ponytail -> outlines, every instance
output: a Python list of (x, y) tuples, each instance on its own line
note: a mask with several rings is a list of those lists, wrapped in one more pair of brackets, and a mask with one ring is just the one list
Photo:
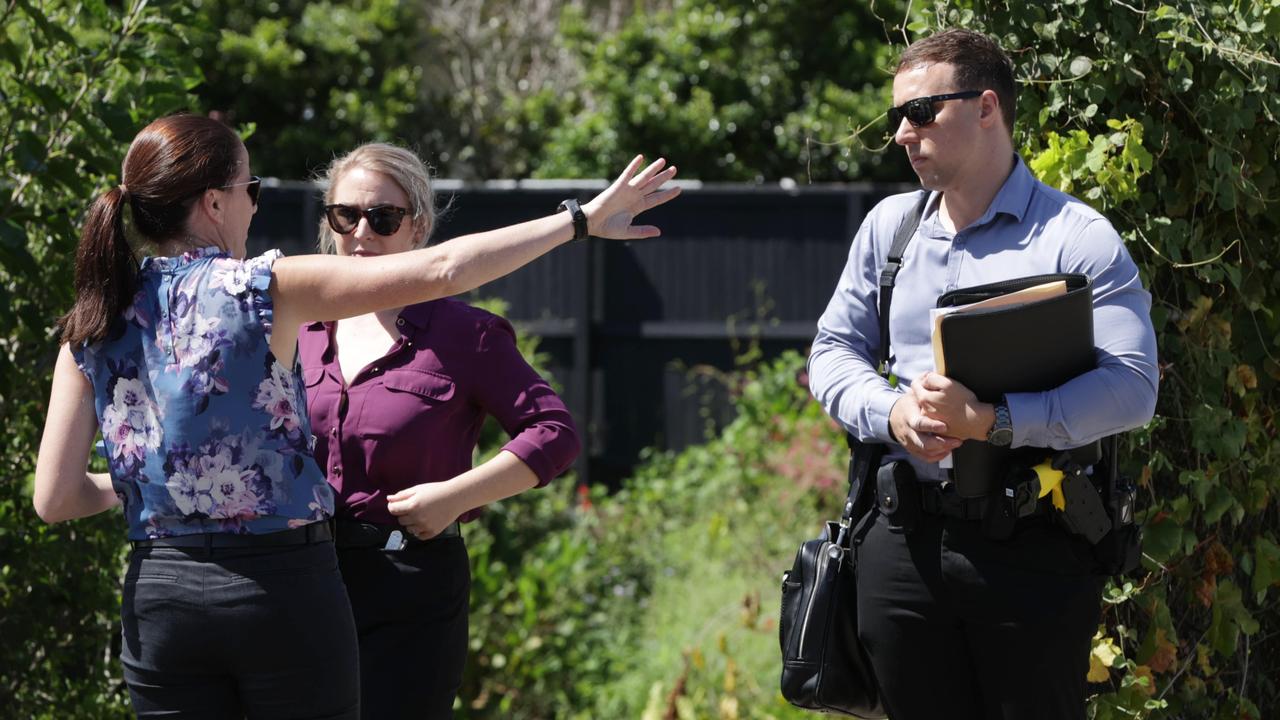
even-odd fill
[(136, 291), (137, 277), (136, 261), (124, 233), (124, 212), (126, 204), (130, 204), (128, 191), (118, 186), (101, 195), (89, 208), (77, 251), (74, 282), (75, 300), (72, 309), (57, 322), (63, 341), (73, 345), (104, 340), (111, 326), (131, 302)]

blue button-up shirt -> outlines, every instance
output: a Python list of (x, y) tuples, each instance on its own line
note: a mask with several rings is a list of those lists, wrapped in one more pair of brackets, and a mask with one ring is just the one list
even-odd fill
[[(1158, 379), (1155, 336), (1150, 317), (1150, 295), (1143, 289), (1137, 268), (1111, 224), (1089, 206), (1036, 180), (1020, 158), (983, 216), (957, 233), (946, 229), (937, 213), (941, 194), (932, 192), (919, 226), (907, 248), (895, 286), (890, 314), (890, 372), (902, 380), (895, 389), (875, 371), (879, 354), (878, 277), (896, 233), (919, 196), (912, 192), (883, 200), (868, 215), (854, 238), (847, 263), (830, 302), (820, 320), (809, 363), (809, 384), (814, 395), (832, 417), (860, 439), (889, 441), (893, 458), (907, 457), (905, 450), (891, 439), (888, 423), (891, 407), (914, 379), (934, 369), (929, 312), (941, 294), (955, 289), (1046, 273), (1083, 273), (1092, 279), (1097, 368), (1047, 392), (1007, 394), (1014, 433), (1013, 446), (1069, 448), (1145, 424), (1154, 413)], [(943, 479), (946, 471), (911, 457), (912, 463), (921, 479)]]

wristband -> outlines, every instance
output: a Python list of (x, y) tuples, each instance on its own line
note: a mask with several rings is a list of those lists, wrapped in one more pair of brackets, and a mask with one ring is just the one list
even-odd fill
[(589, 236), (588, 229), (588, 221), (584, 212), (581, 208), (577, 200), (570, 198), (561, 202), (557, 209), (559, 211), (567, 210), (571, 213), (574, 233), (572, 240), (576, 242), (584, 240)]

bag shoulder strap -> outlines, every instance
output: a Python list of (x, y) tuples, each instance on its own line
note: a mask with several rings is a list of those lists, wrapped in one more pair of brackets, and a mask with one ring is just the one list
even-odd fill
[[(929, 191), (921, 190), (911, 211), (905, 216), (894, 237), (884, 266), (879, 275), (879, 302), (878, 306), (880, 334), (879, 371), (882, 375), (887, 375), (887, 365), (890, 353), (889, 315), (893, 290), (906, 248), (917, 230), (929, 197)], [(846, 440), (851, 452), (849, 468), (849, 491), (843, 511), (841, 526), (849, 527), (852, 518), (863, 516), (870, 505), (872, 482), (860, 482), (861, 478), (871, 479), (877, 471), (885, 449), (882, 443), (862, 443), (850, 433), (846, 433)]]
[(922, 189), (913, 208), (900, 225), (891, 245), (885, 264), (879, 275), (879, 305), (880, 349), (879, 358), (881, 375), (886, 374), (890, 348), (890, 340), (889, 317), (892, 295), (897, 275), (902, 266), (902, 258), (919, 225), (930, 193)]

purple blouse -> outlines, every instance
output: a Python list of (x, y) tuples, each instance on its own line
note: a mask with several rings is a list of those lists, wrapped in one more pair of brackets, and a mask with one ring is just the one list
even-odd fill
[[(396, 320), (401, 336), (384, 356), (363, 368), (347, 388), (334, 348), (332, 323), (311, 323), (300, 328), (299, 346), (310, 417), (316, 439), (313, 456), (325, 471), (337, 497), (336, 516), (378, 523), (399, 524), (386, 508), (386, 496), (416, 484), (448, 480), (470, 469), (474, 451), (485, 415), (493, 415), (512, 438), (504, 447), (533, 469), (540, 487), (568, 468), (581, 449), (571, 415), (547, 382), (527, 364), (516, 348), (514, 330), (506, 320), (453, 299), (443, 299), (406, 307)], [(474, 519), (480, 509), (465, 513), (460, 520)]]

